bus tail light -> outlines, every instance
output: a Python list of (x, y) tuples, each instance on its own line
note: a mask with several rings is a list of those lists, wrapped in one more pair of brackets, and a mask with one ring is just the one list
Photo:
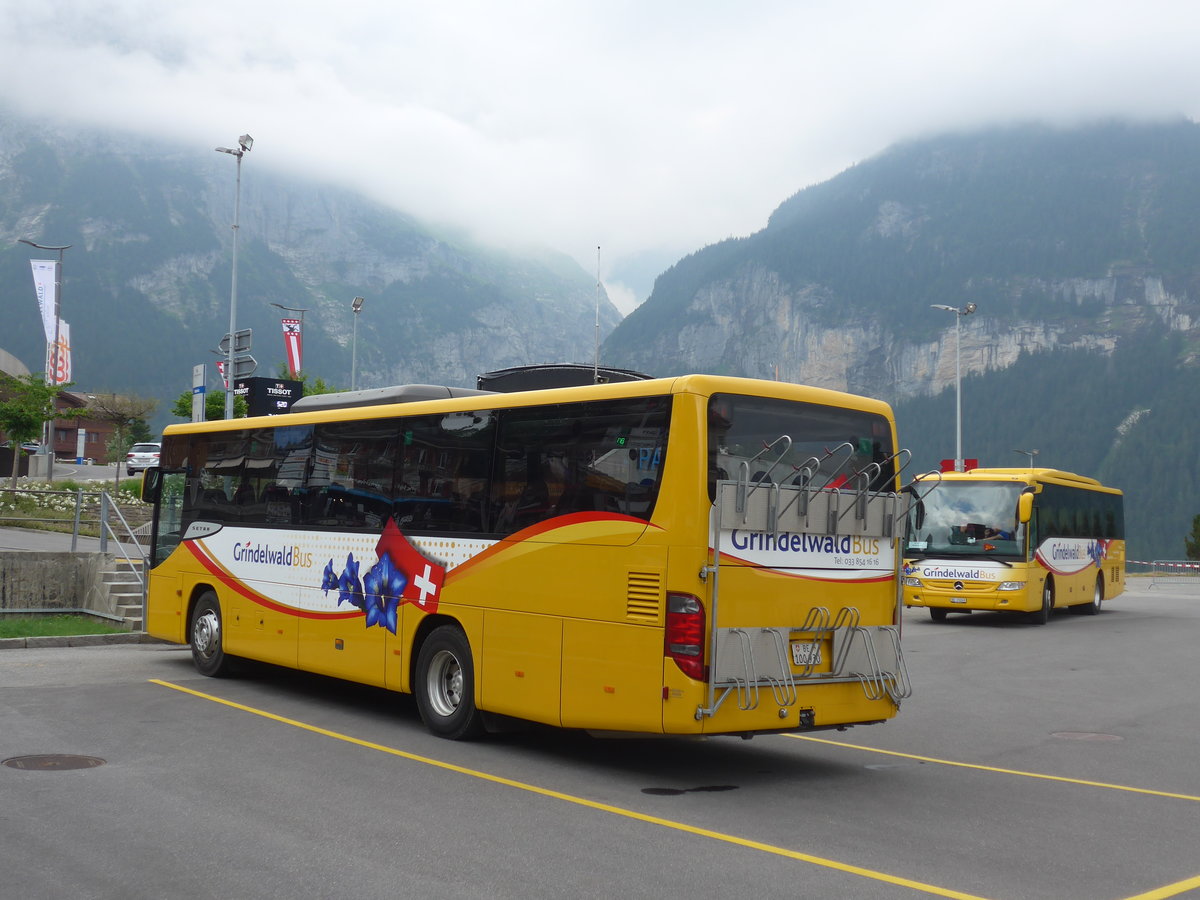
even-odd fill
[(698, 598), (690, 594), (668, 592), (664, 650), (665, 655), (673, 660), (683, 673), (691, 678), (703, 681), (705, 676), (704, 659), (705, 614)]

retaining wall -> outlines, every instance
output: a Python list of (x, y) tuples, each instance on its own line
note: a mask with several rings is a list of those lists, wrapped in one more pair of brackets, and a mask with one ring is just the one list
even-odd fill
[(18, 551), (0, 553), (0, 611), (17, 610), (85, 609), (116, 615), (115, 604), (101, 578), (101, 570), (113, 560), (111, 556), (99, 553), (43, 552)]

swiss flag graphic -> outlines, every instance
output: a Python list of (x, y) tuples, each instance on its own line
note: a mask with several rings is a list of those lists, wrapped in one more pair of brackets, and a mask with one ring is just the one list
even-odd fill
[(426, 558), (410, 543), (390, 517), (376, 546), (376, 553), (381, 559), (385, 554), (391, 558), (392, 562), (408, 579), (400, 598), (410, 602), (427, 612), (436, 612), (446, 574), (443, 566)]

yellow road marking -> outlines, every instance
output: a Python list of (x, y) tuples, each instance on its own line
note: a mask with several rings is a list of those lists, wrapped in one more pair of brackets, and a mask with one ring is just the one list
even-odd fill
[(1192, 889), (1200, 888), (1200, 874), (1198, 876), (1124, 899), (1127, 900), (1164, 900), (1168, 898), (1177, 896)]
[(838, 747), (949, 766), (1065, 783), (1181, 800), (1200, 802), (1200, 796), (1190, 795), (1080, 779), (967, 763), (863, 746), (797, 734), (782, 735), (789, 738)]
[(379, 752), (577, 805), (733, 845), (751, 849), (882, 882), (956, 900), (984, 900), (984, 898), (797, 851), (642, 813), (491, 774), (364, 740), (244, 705), (163, 680), (151, 679), (151, 683), (297, 728)]

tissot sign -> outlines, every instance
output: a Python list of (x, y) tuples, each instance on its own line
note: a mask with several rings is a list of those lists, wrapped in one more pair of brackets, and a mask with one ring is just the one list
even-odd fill
[(292, 404), (302, 396), (302, 383), (298, 381), (256, 377), (240, 380), (236, 383), (235, 394), (245, 398), (248, 405), (248, 415), (253, 416), (284, 414), (288, 412)]

